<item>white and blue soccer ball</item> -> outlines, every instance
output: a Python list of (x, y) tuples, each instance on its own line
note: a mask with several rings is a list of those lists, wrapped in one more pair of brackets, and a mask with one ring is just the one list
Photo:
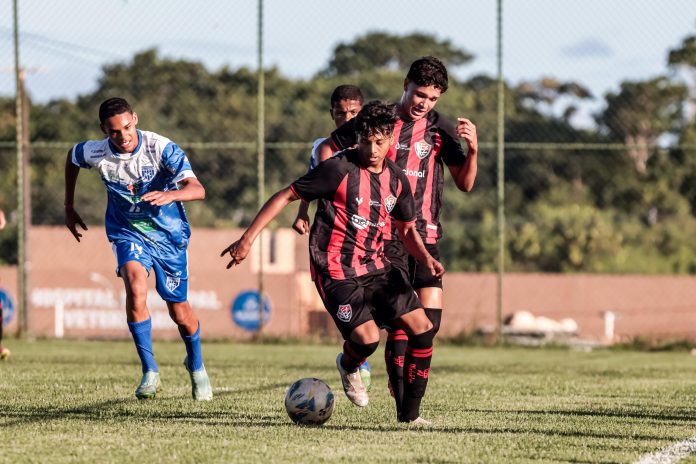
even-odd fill
[(295, 423), (305, 425), (320, 425), (326, 422), (331, 416), (334, 409), (334, 394), (328, 385), (322, 380), (315, 378), (303, 378), (293, 383), (287, 392), (285, 398), (285, 404), (286, 410), (289, 416)]

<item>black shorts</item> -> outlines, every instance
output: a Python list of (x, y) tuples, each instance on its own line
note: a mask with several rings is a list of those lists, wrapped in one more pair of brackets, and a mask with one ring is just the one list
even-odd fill
[[(442, 279), (432, 275), (429, 269), (424, 266), (413, 257), (409, 255), (401, 241), (397, 240), (387, 240), (385, 243), (385, 255), (393, 266), (407, 273), (409, 277), (409, 282), (415, 290), (432, 287), (442, 288)], [(440, 261), (440, 256), (439, 249), (437, 244), (424, 244), (426, 249), (435, 260)]]
[(349, 339), (351, 332), (357, 327), (373, 319), (381, 327), (422, 306), (416, 294), (401, 271), (395, 268), (391, 268), (386, 272), (341, 280), (336, 280), (324, 275), (316, 275), (315, 284), (327, 310), (330, 314), (345, 340)]

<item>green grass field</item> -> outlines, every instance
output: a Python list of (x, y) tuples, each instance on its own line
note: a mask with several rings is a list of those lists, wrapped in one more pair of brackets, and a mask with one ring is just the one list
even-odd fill
[[(437, 346), (428, 391), (421, 413), (435, 424), (427, 430), (397, 424), (381, 360), (382, 346), (373, 358), (373, 388), (368, 408), (355, 408), (343, 395), (334, 362), (339, 345), (267, 345), (210, 343), (203, 345), (206, 364), (216, 395), (211, 403), (194, 403), (190, 398), (190, 381), (181, 363), (185, 353), (181, 343), (155, 343), (165, 390), (153, 401), (137, 401), (132, 394), (141, 376), (134, 349), (130, 342), (49, 341), (23, 342), (8, 340), (13, 358), (0, 365), (0, 462), (372, 462), (632, 462), (645, 454), (696, 435), (696, 359), (685, 352), (654, 353), (599, 350), (584, 352), (562, 349), (496, 348)], [(299, 427), (290, 422), (282, 405), (286, 389), (295, 379), (310, 376), (324, 378), (334, 390), (337, 400), (333, 417), (321, 428)]]

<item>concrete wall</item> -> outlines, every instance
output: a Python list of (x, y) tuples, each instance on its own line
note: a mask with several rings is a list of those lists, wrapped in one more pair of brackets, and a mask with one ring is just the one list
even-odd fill
[[(505, 314), (523, 310), (555, 319), (571, 318), (577, 321), (582, 338), (601, 339), (604, 333), (603, 312), (611, 311), (617, 314), (616, 333), (619, 337), (644, 336), (648, 337), (696, 339), (696, 281), (695, 277), (525, 274), (507, 274), (505, 278), (504, 301)], [(83, 241), (78, 244), (64, 227), (33, 227), (29, 234), (30, 260), (30, 333), (35, 336), (89, 337), (129, 337), (125, 322), (123, 283), (115, 276), (115, 260), (103, 228), (95, 226), (83, 234)], [(264, 331), (268, 336), (299, 337), (309, 334), (338, 335), (322, 306), (308, 272), (307, 238), (298, 236), (290, 230), (284, 229), (264, 235), (265, 278), (264, 284), (271, 303), (271, 317)], [(258, 243), (245, 263), (230, 270), (225, 269), (227, 260), (219, 257), (220, 251), (238, 237), (242, 231), (195, 228), (189, 250), (190, 275), (189, 290), (190, 299), (201, 320), (205, 338), (245, 339), (253, 335), (233, 322), (230, 309), (232, 302), (239, 292), (258, 287)], [(481, 328), (493, 328), (495, 324), (496, 275), (490, 274), (450, 273), (444, 277), (445, 295), (442, 335), (451, 336)], [(156, 336), (160, 338), (178, 338), (178, 332), (168, 316), (166, 308), (154, 291), (154, 281), (151, 276), (150, 285), (153, 292), (148, 301), (152, 313)], [(16, 297), (16, 268), (0, 266), (0, 285)], [(11, 333), (17, 330), (17, 316), (5, 330)], [(63, 317), (56, 318), (56, 310), (62, 308)]]

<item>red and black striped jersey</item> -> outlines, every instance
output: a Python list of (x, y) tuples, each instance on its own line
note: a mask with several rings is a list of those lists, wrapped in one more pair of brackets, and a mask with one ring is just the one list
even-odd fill
[(339, 153), (293, 183), (290, 187), (304, 201), (319, 200), (316, 214), (310, 234), (310, 256), (313, 272), (327, 274), (335, 281), (385, 271), (389, 261), (384, 256), (383, 236), (391, 224), (391, 218), (408, 223), (416, 220), (413, 196), (407, 179), (400, 168), (392, 160), (386, 159), (381, 173), (374, 173), (361, 166), (357, 148)]
[[(424, 243), (434, 244), (442, 237), (442, 228), (439, 221), (444, 183), (444, 164), (455, 166), (464, 164), (466, 155), (457, 137), (453, 123), (434, 110), (418, 121), (400, 119), (394, 126), (394, 143), (390, 149), (388, 157), (396, 162), (408, 179), (414, 196), (417, 215), (416, 225)], [(354, 146), (357, 138), (353, 119), (336, 129), (331, 135), (334, 146), (339, 149)], [(395, 239), (393, 226), (385, 235), (385, 239)]]

